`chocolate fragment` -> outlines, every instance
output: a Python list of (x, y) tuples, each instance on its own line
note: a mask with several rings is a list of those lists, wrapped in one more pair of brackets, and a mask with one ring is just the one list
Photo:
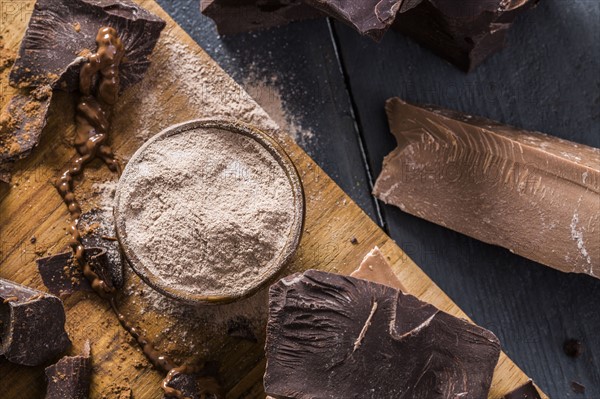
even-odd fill
[(64, 329), (65, 319), (65, 312), (61, 301), (55, 296), (0, 278), (0, 355), (4, 355), (11, 362), (22, 365), (31, 366), (40, 365), (56, 358), (70, 347), (71, 343)]
[(574, 339), (569, 339), (564, 342), (563, 346), (563, 350), (566, 355), (570, 357), (576, 358), (580, 356), (583, 351), (583, 346), (581, 342), (581, 341)]
[(10, 84), (16, 87), (37, 87), (43, 85), (48, 85), (55, 89), (75, 91), (79, 88), (79, 69), (86, 61), (91, 50), (96, 48), (95, 40), (100, 27), (107, 26), (124, 33), (122, 38), (125, 49), (126, 57), (120, 66), (120, 90), (122, 91), (141, 80), (150, 64), (148, 57), (151, 53), (165, 24), (163, 20), (129, 0), (38, 0), (30, 20), (29, 25), (19, 51), (19, 56), (15, 62), (10, 75)]
[[(166, 382), (167, 387), (175, 389), (179, 393), (176, 397), (180, 398), (193, 399), (216, 399), (224, 397), (221, 388), (214, 377), (218, 374), (218, 364), (211, 362), (205, 364), (201, 371), (194, 373), (176, 373)], [(175, 397), (167, 394), (162, 397), (168, 399)]]
[(86, 342), (82, 355), (76, 356), (66, 356), (59, 360), (57, 363), (46, 368), (45, 372), (48, 384), (45, 399), (88, 399), (92, 370), (90, 358), (90, 351), (89, 342)]
[(442, 312), (433, 306), (393, 288), (359, 279), (313, 270), (283, 278), (271, 287), (266, 348), (267, 364), (264, 382), (267, 394), (277, 398), (418, 398), (487, 398), (494, 369), (500, 355), (500, 345), (497, 338), (487, 330)]
[[(73, 261), (73, 252), (67, 252), (35, 260), (44, 284), (52, 294), (60, 296), (70, 294), (77, 291), (92, 291), (90, 284)], [(116, 265), (110, 261), (105, 248), (97, 247), (89, 247), (85, 249), (85, 257), (96, 274), (111, 287), (120, 288), (122, 281), (120, 269), (121, 265)]]
[(322, 11), (328, 15), (342, 21), (351, 26), (360, 33), (379, 41), (392, 24), (398, 12), (405, 1), (403, 0), (364, 0), (360, 1), (352, 0), (304, 0), (309, 4)]
[(529, 382), (513, 391), (505, 395), (502, 399), (542, 399), (537, 389), (531, 380)]
[(402, 210), (485, 242), (504, 247), (517, 254), (565, 272), (585, 273), (597, 278), (600, 274), (600, 213), (598, 209), (600, 189), (600, 149), (589, 147), (535, 132), (529, 132), (488, 120), (434, 107), (419, 107), (395, 98), (388, 100), (386, 105), (391, 131), (396, 137), (399, 146), (384, 159), (383, 170), (374, 187), (374, 194), (386, 203), (398, 206)]
[(363, 259), (358, 269), (351, 273), (351, 277), (359, 278), (381, 284), (406, 292), (406, 290), (392, 269), (389, 263), (376, 245)]
[(516, 17), (535, 6), (540, 0), (424, 0), (411, 9), (397, 15), (393, 28), (405, 34), (413, 39), (464, 70), (469, 71), (473, 69), (486, 58), (504, 47), (506, 34)]
[(29, 155), (39, 142), (42, 131), (46, 124), (48, 111), (52, 97), (52, 92), (49, 86), (41, 86), (36, 89), (17, 94), (10, 100), (6, 108), (0, 116), (0, 181), (9, 183), (13, 164)]
[(320, 17), (324, 16), (321, 12), (306, 4), (301, 0), (200, 0), (200, 6), (201, 12), (211, 18), (216, 23), (217, 29), (220, 34), (232, 34), (275, 27), (287, 24), (291, 22)]
[(572, 381), (571, 384), (571, 388), (574, 393), (581, 394), (585, 394), (585, 386), (582, 384), (576, 381)]

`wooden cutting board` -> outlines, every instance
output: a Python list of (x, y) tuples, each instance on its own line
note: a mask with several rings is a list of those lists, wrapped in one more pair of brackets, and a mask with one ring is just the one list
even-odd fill
[[(300, 248), (285, 274), (312, 268), (347, 274), (355, 269), (365, 254), (376, 245), (387, 255), (396, 273), (410, 293), (456, 316), (468, 318), (379, 227), (284, 133), (278, 132), (277, 127), (257, 104), (152, 0), (140, 0), (141, 4), (166, 20), (167, 26), (152, 57), (153, 64), (143, 82), (127, 91), (118, 104), (110, 138), (116, 154), (125, 162), (145, 140), (172, 124), (202, 117), (230, 117), (249, 122), (277, 137), (296, 165), (302, 178), (307, 202), (306, 225)], [(180, 305), (157, 294), (126, 269), (126, 284), (120, 299), (121, 308), (154, 339), (158, 347), (179, 359), (206, 358), (219, 361), (228, 398), (264, 398), (262, 379), (265, 363), (263, 350), (266, 291), (238, 304), (215, 307), (196, 308)], [(58, 94), (54, 100), (49, 121), (40, 144), (31, 157), (17, 164), (11, 187), (0, 187), (0, 276), (45, 291), (36, 267), (35, 258), (65, 251), (67, 247), (66, 231), (68, 212), (51, 182), (75, 155), (69, 144), (74, 135), (72, 119), (73, 103), (65, 94)], [(136, 345), (122, 330), (106, 303), (90, 293), (79, 292), (64, 300), (67, 316), (67, 330), (74, 344), (71, 353), (78, 353), (87, 339), (91, 342), (94, 367), (91, 398), (118, 398), (131, 392), (136, 399), (161, 397), (160, 382), (163, 376), (151, 368)], [(0, 363), (0, 398), (43, 398), (45, 387), (43, 367), (28, 368), (13, 365), (2, 359)], [(110, 192), (116, 178), (98, 162), (87, 171), (85, 180), (78, 184), (77, 194), (86, 211), (100, 213), (105, 223), (110, 222)], [(11, 13), (3, 13), (1, 31), (6, 48), (17, 51), (35, 1), (16, 1)], [(497, 398), (528, 381), (528, 377), (503, 353), (495, 372), (490, 398)], [(247, 323), (259, 342), (232, 337), (226, 333)], [(1, 76), (3, 106), (12, 94), (6, 69)]]

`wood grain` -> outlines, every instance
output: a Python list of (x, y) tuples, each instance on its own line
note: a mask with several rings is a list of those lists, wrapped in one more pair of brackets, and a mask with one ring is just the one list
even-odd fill
[[(114, 151), (125, 161), (145, 139), (171, 124), (204, 116), (234, 116), (252, 123), (278, 137), (299, 170), (306, 191), (307, 207), (306, 227), (299, 251), (285, 274), (311, 268), (349, 274), (373, 246), (378, 245), (390, 259), (395, 271), (410, 293), (456, 316), (467, 317), (361, 209), (287, 136), (276, 132), (272, 123), (251, 98), (244, 92), (151, 0), (140, 2), (169, 22), (153, 57), (153, 64), (144, 82), (128, 91), (118, 105), (111, 135)], [(44, 290), (34, 262), (38, 254), (56, 253), (67, 248), (67, 211), (50, 182), (74, 155), (68, 141), (73, 137), (71, 100), (63, 95), (58, 95), (52, 109), (51, 119), (40, 145), (30, 158), (18, 164), (12, 187), (1, 192), (2, 205), (0, 211), (2, 247), (0, 276)], [(257, 326), (265, 318), (266, 304), (265, 291), (239, 304), (207, 308), (174, 307), (171, 302), (154, 293), (128, 271), (126, 285), (120, 300), (122, 310), (153, 337), (160, 348), (181, 359), (189, 355), (219, 360), (228, 398), (264, 398), (261, 379), (264, 368), (262, 344), (264, 330), (257, 328), (259, 344), (227, 337), (217, 319), (230, 315), (248, 314)], [(105, 303), (91, 294), (78, 293), (66, 299), (67, 329), (74, 343), (73, 354), (80, 351), (86, 339), (91, 339), (94, 373), (91, 398), (114, 397), (131, 387), (135, 398), (155, 398), (160, 396), (160, 374), (151, 369), (141, 353), (121, 329)], [(39, 370), (15, 367), (5, 361), (0, 361), (0, 396), (4, 398), (40, 398), (44, 391), (44, 383)], [(491, 398), (498, 398), (529, 379), (503, 354), (494, 375)], [(76, 193), (89, 210), (98, 206), (97, 192), (92, 183), (115, 180), (113, 176), (97, 163), (87, 174)], [(3, 35), (9, 48), (16, 49), (25, 29), (26, 17), (3, 27)], [(199, 79), (198, 72), (211, 79)], [(30, 241), (31, 236), (37, 237), (34, 245)], [(350, 243), (354, 236), (359, 245)], [(6, 82), (6, 72), (1, 78)]]

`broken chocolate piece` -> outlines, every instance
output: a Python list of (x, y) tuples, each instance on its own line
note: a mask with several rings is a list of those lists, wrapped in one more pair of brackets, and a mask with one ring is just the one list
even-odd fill
[[(44, 258), (37, 259), (36, 261), (43, 283), (53, 295), (63, 295), (70, 294), (77, 291), (92, 291), (90, 284), (73, 261), (73, 256), (72, 252), (67, 252)], [(85, 257), (96, 274), (111, 287), (119, 288), (122, 283), (120, 273), (115, 273), (115, 269), (120, 269), (120, 265), (114, 265), (108, 258), (107, 252), (105, 248), (97, 247), (90, 247), (85, 249)]]
[(571, 384), (571, 388), (574, 393), (581, 394), (585, 394), (585, 386), (582, 384), (576, 381), (572, 381)]
[(29, 155), (39, 142), (42, 131), (46, 124), (48, 111), (53, 93), (48, 86), (42, 86), (33, 90), (15, 95), (0, 116), (0, 182), (10, 183), (12, 165), (17, 161)]
[(211, 18), (216, 23), (219, 34), (232, 34), (262, 29), (266, 29), (287, 24), (291, 22), (320, 17), (325, 16), (321, 12), (306, 4), (301, 0), (201, 0), (200, 3), (201, 12)]
[(466, 71), (472, 70), (486, 58), (504, 47), (506, 34), (516, 17), (535, 6), (539, 0), (484, 0), (480, 1), (430, 0), (423, 0), (405, 12), (397, 14), (393, 28), (405, 34), (426, 47), (430, 48), (439, 55)]
[(542, 399), (538, 391), (531, 380), (529, 382), (513, 391), (505, 395), (502, 399)]
[[(179, 392), (182, 398), (195, 399), (215, 399), (223, 397), (222, 390), (215, 377), (218, 373), (218, 364), (213, 362), (209, 362), (204, 365), (201, 372), (195, 373), (176, 373), (172, 378), (168, 379), (167, 387), (172, 388)], [(170, 399), (173, 397), (165, 394), (163, 399)]]
[(389, 263), (377, 246), (365, 256), (360, 265), (351, 275), (353, 277), (362, 279), (385, 285), (406, 292), (406, 291), (401, 282), (391, 268)]
[(65, 319), (65, 312), (61, 301), (55, 296), (0, 278), (0, 355), (4, 355), (11, 362), (22, 365), (35, 366), (51, 361), (63, 353), (70, 347), (71, 343), (64, 329)]
[(96, 46), (95, 39), (100, 28), (106, 25), (124, 33), (122, 38), (126, 56), (120, 67), (120, 86), (121, 91), (141, 80), (150, 64), (148, 57), (151, 53), (165, 24), (163, 20), (129, 0), (37, 0), (29, 25), (10, 75), (10, 84), (17, 87), (36, 87), (42, 85), (49, 85), (54, 89), (73, 91), (79, 88), (79, 70), (86, 57)]
[(419, 107), (395, 98), (388, 100), (386, 108), (392, 133), (396, 136), (398, 147), (384, 159), (383, 170), (374, 187), (374, 194), (385, 203), (395, 205), (407, 212), (485, 242), (504, 247), (517, 254), (565, 272), (585, 273), (600, 278), (600, 213), (598, 207), (600, 188), (600, 149), (574, 143), (540, 133), (525, 131), (485, 119), (433, 107)]
[(270, 288), (270, 293), (266, 348), (267, 364), (264, 382), (266, 393), (274, 397), (303, 399), (314, 398), (455, 398), (486, 398), (500, 351), (498, 339), (489, 331), (443, 312), (433, 306), (393, 288), (359, 279), (313, 270), (284, 278)]
[(351, 26), (360, 33), (379, 41), (392, 24), (404, 1), (405, 0), (364, 0), (360, 1), (352, 0), (304, 0), (309, 4), (322, 11), (328, 15), (342, 21)]
[(82, 355), (78, 356), (66, 356), (59, 360), (57, 363), (46, 368), (45, 372), (48, 384), (45, 399), (88, 399), (92, 370), (90, 359), (90, 351), (89, 342), (86, 342)]
[(570, 357), (576, 358), (580, 356), (583, 351), (583, 346), (581, 342), (581, 341), (574, 339), (569, 339), (564, 342), (563, 346), (563, 350), (566, 355)]

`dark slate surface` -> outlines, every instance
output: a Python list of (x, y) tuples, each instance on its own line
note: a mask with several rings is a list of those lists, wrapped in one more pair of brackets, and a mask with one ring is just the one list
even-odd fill
[[(198, 0), (159, 0), (162, 6), (239, 82), (256, 95), (249, 76), (277, 77), (277, 86), (292, 118), (313, 133), (313, 137), (300, 137), (299, 143), (373, 219), (380, 220), (370, 194), (368, 167), (378, 175), (383, 157), (393, 149), (395, 143), (387, 128), (383, 104), (389, 96), (399, 96), (414, 102), (431, 103), (487, 117), (526, 128), (537, 130), (600, 148), (600, 0), (543, 0), (539, 8), (519, 19), (510, 34), (508, 49), (488, 60), (469, 76), (395, 32), (389, 34), (378, 45), (342, 25), (334, 23), (332, 35), (324, 21), (311, 21), (261, 33), (219, 38), (211, 22), (198, 13)], [(493, 330), (500, 338), (507, 353), (553, 398), (600, 399), (600, 281), (584, 276), (566, 275), (406, 214), (392, 207), (383, 207), (386, 229), (402, 248), (478, 323)], [(584, 351), (581, 357), (572, 360), (562, 352), (562, 343), (567, 338), (582, 339)], [(576, 394), (571, 389), (571, 380), (586, 385), (586, 394)], [(362, 145), (366, 151), (366, 165), (362, 156)], [(340, 53), (341, 63), (337, 62), (335, 49)]]

